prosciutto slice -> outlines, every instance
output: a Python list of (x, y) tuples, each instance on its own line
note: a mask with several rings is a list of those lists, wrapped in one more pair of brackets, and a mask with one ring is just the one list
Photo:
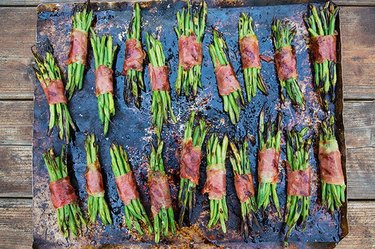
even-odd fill
[(120, 176), (115, 178), (118, 193), (120, 198), (124, 204), (124, 205), (128, 205), (131, 201), (139, 198), (139, 194), (136, 188), (136, 183), (134, 179), (133, 174), (130, 170), (129, 172)]
[(258, 152), (258, 179), (259, 183), (273, 183), (273, 184), (278, 182), (279, 168), (278, 168), (280, 152), (276, 152), (274, 148), (270, 148), (268, 149), (264, 149)]
[(275, 59), (276, 69), (279, 80), (285, 81), (291, 78), (296, 78), (298, 77), (296, 64), (296, 56), (295, 51), (291, 46), (287, 46), (282, 48), (277, 51), (276, 52), (274, 59)]
[(71, 34), (70, 41), (70, 47), (67, 64), (78, 62), (84, 65), (86, 64), (87, 52), (88, 37), (88, 33), (77, 29), (73, 29)]
[(142, 48), (140, 41), (137, 40), (133, 38), (134, 39), (128, 39), (126, 42), (125, 57), (123, 69), (123, 74), (126, 75), (128, 70), (143, 71), (143, 62), (145, 58), (145, 54)]
[(77, 200), (77, 196), (68, 176), (67, 177), (56, 180), (58, 181), (50, 182), (49, 187), (51, 196), (51, 200), (54, 207), (55, 208), (57, 209), (74, 202)]
[(311, 195), (311, 187), (310, 189), (311, 181), (311, 169), (309, 166), (307, 169), (303, 170), (292, 170), (289, 165), (288, 163), (287, 165), (287, 195), (290, 196), (303, 196), (307, 197)]
[(100, 65), (96, 71), (95, 70), (96, 84), (96, 96), (98, 96), (105, 93), (113, 93), (113, 70), (110, 68), (103, 65)]
[(154, 217), (158, 214), (162, 207), (163, 208), (167, 209), (172, 206), (169, 187), (168, 180), (167, 176), (160, 172), (156, 171), (154, 172), (153, 172), (149, 181), (150, 193), (149, 191), (151, 202), (151, 211)]
[(321, 36), (313, 37), (311, 41), (311, 49), (315, 63), (322, 63), (325, 61), (331, 61), (336, 62), (336, 35), (324, 35), (326, 36)]
[(149, 74), (152, 91), (170, 91), (170, 88), (168, 76), (168, 68), (167, 66), (157, 67), (152, 66), (150, 62), (149, 67)]
[(326, 141), (319, 141), (319, 153), (318, 157), (321, 174), (321, 180), (328, 184), (343, 185), (345, 184), (345, 181), (341, 161), (341, 154), (338, 148), (337, 140), (330, 140)]
[(179, 38), (178, 42), (179, 58), (179, 65), (182, 66), (185, 71), (189, 70), (191, 68), (195, 65), (200, 65), (202, 62), (202, 44), (198, 42), (195, 35), (193, 35), (187, 36), (183, 35)]
[(211, 164), (211, 169), (207, 170), (207, 176), (205, 184), (203, 191), (203, 193), (208, 193), (208, 198), (211, 200), (221, 200), (226, 193), (226, 173), (225, 169), (221, 169), (221, 167), (212, 167), (212, 165)]
[(47, 99), (48, 104), (50, 104), (67, 103), (67, 99), (64, 93), (65, 89), (63, 83), (61, 79), (58, 79), (54, 80), (42, 81), (41, 84)]
[(231, 65), (219, 65), (219, 66), (215, 68), (215, 71), (216, 77), (219, 93), (222, 96), (226, 96), (230, 94), (235, 91), (240, 89), (240, 85), (236, 77), (232, 67)]
[(251, 174), (246, 174), (240, 175), (238, 174), (234, 176), (234, 184), (236, 192), (237, 195), (240, 201), (241, 202), (245, 202), (252, 197), (256, 196), (255, 195), (254, 186), (252, 176)]
[(201, 160), (201, 156), (202, 154), (200, 149), (192, 146), (192, 140), (190, 140), (183, 144), (183, 148), (181, 153), (180, 172), (180, 177), (183, 178), (188, 179), (195, 184), (198, 185), (199, 181), (199, 176)]
[(85, 175), (86, 179), (86, 188), (88, 195), (95, 196), (104, 196), (104, 189), (102, 173), (101, 173), (99, 161), (97, 160), (92, 164), (88, 165), (87, 168)]
[(253, 36), (246, 36), (242, 38), (239, 42), (240, 50), (242, 65), (243, 69), (250, 68), (259, 68), (261, 67), (260, 60), (260, 56), (258, 40), (256, 36), (252, 35)]

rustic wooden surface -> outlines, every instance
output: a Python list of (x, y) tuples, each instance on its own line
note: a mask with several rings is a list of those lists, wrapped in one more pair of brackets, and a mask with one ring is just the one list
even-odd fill
[[(33, 88), (30, 47), (35, 43), (36, 11), (35, 6), (41, 1), (29, 0), (0, 0), (1, 33), (0, 40), (0, 172), (0, 248), (30, 248), (32, 243), (32, 219), (31, 215), (32, 199), (32, 189), (31, 185), (32, 173), (32, 146)], [(338, 248), (375, 248), (375, 107), (375, 0), (340, 0), (335, 2), (342, 5), (340, 17), (342, 44), (342, 61), (344, 88), (344, 122), (346, 130), (346, 139), (348, 151), (347, 156), (348, 194), (349, 201), (348, 214), (350, 234), (339, 244)]]

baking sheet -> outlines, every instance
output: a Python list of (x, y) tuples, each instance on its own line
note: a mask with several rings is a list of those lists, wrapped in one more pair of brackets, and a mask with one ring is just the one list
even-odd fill
[[(292, 1), (299, 4), (275, 5), (289, 1), (235, 1), (211, 1), (209, 5), (206, 33), (203, 43), (203, 62), (202, 75), (203, 89), (199, 89), (195, 102), (188, 101), (183, 97), (177, 97), (174, 91), (178, 60), (177, 41), (173, 28), (176, 23), (175, 13), (187, 4), (179, 1), (142, 2), (142, 34), (144, 39), (145, 32), (159, 34), (169, 67), (173, 108), (178, 120), (176, 124), (164, 125), (162, 137), (165, 142), (164, 161), (169, 180), (173, 204), (177, 203), (178, 186), (179, 182), (177, 157), (183, 137), (184, 125), (193, 109), (198, 111), (210, 124), (210, 131), (228, 135), (232, 139), (240, 139), (247, 135), (257, 138), (258, 118), (262, 106), (274, 120), (279, 109), (283, 115), (283, 126), (286, 130), (296, 124), (308, 125), (316, 135), (319, 122), (326, 116), (318, 104), (317, 95), (313, 90), (311, 68), (306, 42), (308, 34), (302, 18), (308, 7), (305, 1)], [(84, 140), (86, 132), (95, 133), (98, 143), (107, 199), (110, 206), (114, 225), (104, 227), (100, 224), (90, 226), (79, 239), (66, 240), (58, 230), (55, 211), (49, 199), (49, 178), (41, 154), (52, 145), (58, 154), (63, 142), (59, 140), (55, 129), (49, 138), (47, 134), (48, 118), (48, 105), (39, 82), (35, 81), (33, 141), (33, 196), (34, 248), (83, 247), (87, 246), (106, 247), (123, 244), (128, 248), (153, 246), (153, 235), (139, 237), (125, 229), (123, 222), (123, 206), (117, 194), (108, 147), (113, 142), (124, 145), (135, 174), (142, 201), (149, 212), (149, 200), (147, 184), (147, 166), (152, 136), (150, 107), (151, 95), (147, 68), (145, 74), (146, 92), (142, 92), (142, 106), (139, 110), (134, 105), (127, 106), (124, 102), (124, 77), (120, 75), (123, 65), (126, 31), (132, 16), (132, 5), (125, 2), (117, 3), (92, 3), (91, 7), (95, 13), (95, 30), (100, 34), (111, 34), (119, 48), (115, 65), (115, 96), (116, 114), (111, 123), (108, 136), (104, 136), (97, 112), (97, 99), (95, 95), (94, 60), (90, 49), (83, 90), (75, 93), (69, 104), (70, 111), (78, 129), (68, 147), (68, 167), (73, 186), (77, 189), (82, 210), (87, 212), (87, 198), (84, 176), (86, 163)], [(267, 97), (260, 93), (241, 111), (241, 119), (237, 126), (231, 125), (228, 117), (223, 111), (222, 102), (217, 90), (213, 67), (207, 46), (212, 42), (212, 26), (222, 32), (229, 48), (229, 57), (243, 89), (243, 77), (238, 49), (238, 17), (241, 12), (250, 13), (254, 20), (261, 53), (273, 57), (273, 47), (271, 39), (271, 24), (273, 18), (287, 18), (296, 23), (297, 31), (294, 43), (297, 54), (299, 82), (306, 97), (306, 111), (297, 114), (288, 102), (280, 106), (279, 88), (273, 63), (262, 62), (262, 73), (270, 93)], [(175, 237), (169, 236), (161, 245), (174, 246), (212, 247), (218, 245), (233, 247), (282, 247), (284, 228), (283, 221), (275, 217), (275, 212), (266, 213), (260, 222), (263, 226), (263, 231), (255, 230), (249, 243), (244, 243), (240, 232), (240, 212), (239, 203), (234, 190), (232, 168), (227, 160), (227, 201), (229, 212), (228, 231), (225, 236), (219, 228), (209, 231), (205, 228), (209, 214), (208, 198), (201, 193), (205, 179), (206, 162), (203, 156), (199, 185), (197, 189), (197, 204), (193, 212), (193, 226), (181, 229)], [(320, 205), (320, 189), (316, 162), (318, 146), (314, 146), (314, 155), (311, 161), (313, 176), (310, 216), (304, 231), (298, 228), (291, 234), (290, 243), (302, 247), (332, 247), (347, 234), (346, 204), (332, 215)], [(44, 51), (48, 44), (52, 45), (56, 57), (62, 70), (66, 71), (66, 60), (68, 55), (72, 12), (82, 5), (62, 4), (48, 4), (38, 6), (37, 45), (40, 52)], [(345, 173), (346, 158), (342, 112), (343, 104), (340, 56), (340, 46), (338, 46), (338, 75), (336, 106), (330, 106), (330, 111), (336, 114), (339, 145), (343, 156), (342, 161)], [(280, 182), (277, 189), (283, 214), (286, 200), (285, 181), (285, 170), (280, 166)], [(255, 144), (250, 147), (250, 158), (253, 175), (256, 176), (256, 157), (258, 144), (255, 138)], [(280, 158), (286, 159), (283, 151)], [(286, 146), (282, 140), (282, 150)], [(179, 214), (175, 205), (175, 214)]]

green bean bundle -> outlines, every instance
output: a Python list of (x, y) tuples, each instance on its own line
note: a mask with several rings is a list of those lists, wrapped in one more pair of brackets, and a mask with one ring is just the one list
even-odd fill
[(284, 103), (285, 100), (284, 91), (285, 88), (287, 94), (291, 100), (293, 105), (297, 105), (303, 110), (305, 102), (303, 94), (298, 84), (298, 76), (296, 64), (296, 57), (294, 48), (291, 44), (294, 38), (296, 33), (295, 28), (290, 22), (286, 21), (274, 20), (272, 27), (272, 31), (273, 41), (275, 49), (275, 61), (276, 69), (279, 80), (281, 87), (281, 99)]
[(334, 98), (334, 90), (337, 80), (336, 55), (336, 37), (337, 33), (335, 29), (337, 13), (339, 9), (329, 1), (323, 7), (319, 12), (314, 5), (310, 5), (310, 11), (308, 17), (305, 21), (308, 27), (311, 38), (311, 51), (314, 63), (314, 81), (317, 88), (324, 97), (331, 93), (332, 101)]
[(228, 113), (232, 124), (238, 123), (240, 116), (241, 106), (244, 102), (240, 85), (236, 77), (232, 67), (227, 58), (225, 51), (228, 48), (223, 38), (219, 36), (218, 30), (213, 30), (213, 43), (209, 45), (209, 50), (211, 57), (212, 61), (214, 65), (216, 77), (219, 93), (223, 100), (224, 110), (227, 114)]
[(177, 77), (175, 85), (176, 91), (179, 96), (181, 93), (181, 88), (183, 89), (183, 93), (187, 96), (191, 95), (194, 97), (197, 93), (198, 87), (202, 87), (201, 78), (202, 50), (202, 45), (206, 24), (206, 20), (208, 9), (205, 1), (201, 2), (200, 9), (195, 11), (192, 13), (190, 1), (188, 1), (188, 6), (186, 10), (184, 7), (182, 11), (177, 12), (177, 27), (175, 27), (175, 31), (178, 37), (179, 61)]
[(179, 219), (179, 225), (182, 226), (183, 220), (185, 215), (185, 211), (188, 210), (188, 216), (190, 222), (191, 216), (192, 210), (195, 204), (196, 198), (196, 187), (199, 183), (200, 166), (201, 162), (202, 154), (202, 145), (205, 139), (207, 129), (205, 121), (202, 119), (199, 120), (198, 124), (195, 124), (195, 112), (193, 111), (188, 121), (185, 126), (185, 130), (184, 137), (182, 144), (182, 149), (180, 159), (180, 188), (178, 197), (178, 201), (180, 210)]
[(176, 229), (174, 216), (174, 212), (172, 206), (169, 187), (168, 180), (167, 176), (165, 172), (163, 160), (162, 155), (164, 143), (160, 140), (156, 151), (153, 145), (152, 150), (150, 158), (150, 162), (149, 183), (150, 191), (149, 191), (151, 202), (151, 210), (153, 215), (154, 223), (155, 242), (159, 243), (161, 235), (165, 237), (167, 236), (170, 230), (173, 235), (176, 233)]
[(322, 189), (322, 204), (327, 205), (329, 210), (332, 212), (336, 209), (340, 208), (346, 200), (345, 195), (345, 188), (346, 188), (342, 165), (341, 160), (341, 155), (338, 144), (335, 134), (334, 129), (334, 117), (333, 115), (328, 118), (322, 122), (320, 138), (319, 143), (319, 164), (321, 177)]
[(55, 125), (59, 131), (59, 138), (64, 140), (64, 135), (66, 143), (68, 143), (70, 139), (70, 129), (75, 130), (75, 126), (70, 115), (68, 107), (68, 101), (65, 96), (65, 91), (60, 70), (53, 56), (50, 52), (47, 52), (45, 58), (42, 58), (33, 51), (34, 56), (35, 58), (36, 66), (34, 69), (37, 77), (45, 93), (49, 107), (50, 115), (49, 120), (48, 131), (49, 135)]
[(42, 155), (50, 177), (50, 182), (49, 187), (51, 195), (51, 200), (56, 210), (57, 208), (57, 218), (58, 226), (60, 230), (66, 238), (70, 236), (76, 237), (82, 230), (86, 226), (86, 222), (83, 217), (81, 210), (77, 202), (78, 198), (73, 187), (70, 182), (67, 169), (65, 147), (63, 145), (60, 156), (55, 157), (53, 147)]
[(254, 212), (256, 212), (257, 208), (256, 199), (252, 174), (251, 175), (250, 161), (248, 157), (248, 142), (244, 141), (243, 145), (239, 145), (239, 148), (237, 148), (236, 144), (232, 142), (230, 144), (233, 154), (234, 155), (230, 157), (230, 161), (233, 169), (234, 177), (234, 183), (237, 196), (240, 200), (242, 221), (241, 224), (241, 230), (245, 239), (249, 238), (249, 230), (252, 225), (252, 220)]
[(66, 90), (70, 99), (76, 89), (81, 90), (83, 86), (83, 82), (84, 72), (86, 62), (87, 54), (88, 36), (88, 32), (92, 22), (93, 18), (93, 10), (88, 13), (86, 8), (81, 12), (77, 12), (73, 15), (72, 20), (72, 29), (70, 45), (70, 49), (68, 59), (68, 82), (66, 86)]
[(141, 223), (148, 228), (148, 232), (152, 234), (152, 226), (150, 222), (144, 207), (140, 200), (139, 193), (137, 190), (136, 183), (125, 151), (122, 146), (118, 146), (112, 143), (110, 150), (110, 154), (112, 162), (112, 168), (115, 178), (117, 189), (118, 194), (124, 205), (125, 219), (125, 223), (128, 229), (134, 229), (141, 235), (144, 233), (140, 224)]
[(168, 111), (170, 115), (173, 122), (177, 121), (172, 109), (170, 93), (170, 88), (168, 76), (168, 68), (165, 64), (165, 57), (162, 45), (160, 41), (146, 33), (146, 40), (148, 56), (150, 62), (149, 67), (150, 82), (152, 90), (152, 102), (151, 106), (152, 118), (152, 123), (155, 127), (156, 131), (156, 134), (160, 137), (162, 129), (163, 123), (168, 121)]
[(226, 170), (225, 165), (226, 155), (228, 144), (228, 137), (224, 136), (221, 146), (217, 135), (213, 134), (208, 141), (206, 150), (207, 152), (207, 176), (204, 188), (202, 193), (208, 193), (208, 195), (210, 206), (210, 216), (209, 221), (207, 226), (209, 229), (220, 221), (221, 227), (223, 232), (226, 233), (227, 230), (226, 225), (226, 221), (228, 221), (228, 210), (226, 200)]
[(90, 39), (95, 61), (96, 95), (98, 99), (98, 112), (100, 121), (103, 126), (104, 124), (104, 136), (108, 133), (110, 118), (115, 115), (115, 108), (113, 96), (113, 71), (112, 69), (115, 53), (117, 46), (113, 46), (112, 36), (97, 36), (93, 29), (91, 29), (91, 35)]
[(92, 135), (88, 134), (85, 141), (86, 161), (87, 161), (86, 174), (86, 188), (88, 195), (88, 213), (91, 224), (95, 223), (98, 213), (103, 224), (105, 225), (112, 224), (112, 221), (108, 205), (106, 201), (104, 196), (105, 194), (102, 174), (101, 172), (101, 168), (98, 156), (98, 146), (95, 141), (95, 136), (93, 133)]
[(123, 73), (126, 77), (127, 84), (125, 87), (125, 96), (129, 96), (128, 92), (131, 91), (135, 101), (135, 104), (139, 109), (140, 105), (140, 92), (146, 88), (144, 88), (143, 71), (143, 62), (145, 58), (145, 54), (142, 48), (141, 39), (141, 11), (138, 3), (135, 3), (133, 12), (133, 16), (127, 34), (124, 65), (123, 68)]
[(263, 109), (260, 114), (259, 123), (259, 141), (258, 164), (258, 193), (257, 198), (258, 208), (263, 207), (261, 208), (266, 209), (269, 205), (272, 198), (273, 203), (276, 208), (278, 214), (281, 218), (281, 215), (277, 193), (277, 187), (279, 171), (280, 143), (281, 139), (282, 127), (281, 129), (282, 122), (280, 113), (278, 113), (277, 119), (273, 122), (270, 117), (268, 121), (265, 125), (264, 122), (264, 117), (265, 113)]
[(310, 160), (312, 139), (305, 136), (310, 128), (306, 127), (299, 132), (295, 129), (287, 132), (286, 156), (287, 162), (286, 161), (287, 179), (287, 199), (285, 221), (288, 228), (286, 239), (287, 240), (299, 220), (305, 223), (309, 214), (311, 190), (310, 188), (311, 180), (311, 173)]
[(257, 88), (265, 94), (268, 95), (268, 90), (266, 84), (265, 84), (261, 74), (261, 68), (259, 46), (257, 37), (254, 31), (254, 26), (253, 19), (243, 12), (240, 17), (238, 25), (239, 33), (239, 44), (243, 70), (244, 74), (244, 79), (247, 98), (247, 101), (250, 102), (252, 98), (256, 96)]

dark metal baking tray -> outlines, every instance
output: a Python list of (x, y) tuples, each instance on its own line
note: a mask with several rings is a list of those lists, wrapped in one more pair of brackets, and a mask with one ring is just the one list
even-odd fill
[[(206, 33), (203, 44), (204, 55), (202, 76), (203, 88), (199, 92), (195, 102), (175, 95), (174, 88), (178, 61), (177, 38), (172, 28), (176, 23), (175, 13), (187, 4), (180, 1), (142, 2), (142, 29), (144, 38), (145, 32), (158, 33), (163, 44), (170, 71), (171, 92), (174, 111), (178, 119), (178, 123), (165, 125), (162, 136), (165, 142), (164, 160), (168, 174), (173, 203), (176, 203), (179, 182), (177, 157), (183, 135), (183, 127), (192, 109), (196, 109), (210, 123), (210, 131), (229, 135), (231, 139), (235, 138), (240, 139), (247, 135), (257, 136), (258, 116), (262, 107), (275, 119), (277, 110), (282, 111), (284, 128), (289, 128), (295, 124), (309, 125), (316, 135), (319, 122), (326, 116), (317, 102), (317, 95), (313, 90), (311, 68), (307, 45), (308, 36), (303, 17), (308, 8), (307, 1), (218, 1), (210, 0)], [(52, 145), (58, 153), (63, 142), (58, 139), (56, 130), (51, 136), (47, 136), (48, 106), (39, 82), (35, 80), (33, 140), (33, 196), (34, 248), (85, 247), (114, 247), (122, 245), (127, 248), (149, 247), (153, 246), (153, 236), (137, 237), (129, 233), (123, 225), (123, 206), (117, 195), (109, 154), (109, 146), (113, 141), (126, 147), (135, 174), (142, 200), (149, 211), (149, 200), (147, 184), (147, 165), (152, 137), (150, 107), (151, 97), (147, 68), (145, 74), (146, 92), (142, 93), (142, 107), (138, 109), (131, 105), (127, 106), (124, 102), (124, 77), (120, 75), (124, 56), (125, 33), (132, 15), (132, 4), (124, 2), (90, 3), (95, 13), (95, 30), (100, 34), (111, 34), (119, 48), (116, 61), (115, 94), (116, 115), (112, 120), (108, 136), (104, 137), (97, 113), (97, 101), (94, 91), (93, 57), (90, 49), (83, 90), (76, 93), (69, 103), (70, 110), (78, 129), (68, 147), (69, 174), (78, 193), (82, 210), (87, 211), (87, 197), (84, 178), (85, 166), (84, 137), (87, 132), (96, 134), (100, 148), (100, 160), (103, 170), (106, 194), (111, 209), (114, 225), (105, 227), (100, 224), (89, 227), (80, 238), (67, 240), (59, 233), (56, 221), (56, 213), (50, 201), (48, 187), (49, 179), (41, 154)], [(231, 125), (227, 116), (223, 113), (222, 102), (218, 94), (213, 68), (207, 47), (212, 42), (212, 27), (217, 27), (223, 34), (229, 49), (229, 58), (243, 87), (243, 81), (237, 42), (238, 38), (237, 23), (240, 12), (249, 12), (255, 21), (261, 54), (273, 56), (273, 48), (271, 40), (271, 23), (273, 18), (287, 18), (297, 25), (297, 35), (294, 42), (297, 54), (299, 81), (306, 96), (307, 108), (302, 114), (296, 113), (289, 103), (279, 106), (279, 88), (273, 63), (262, 63), (262, 73), (270, 91), (269, 97), (259, 93), (241, 112), (241, 119), (237, 126)], [(235, 248), (249, 247), (256, 248), (274, 248), (283, 246), (283, 222), (272, 215), (260, 221), (263, 226), (263, 232), (254, 231), (252, 240), (248, 243), (244, 242), (239, 232), (240, 220), (239, 204), (234, 190), (232, 169), (227, 161), (227, 200), (229, 211), (228, 233), (224, 236), (218, 228), (208, 232), (206, 228), (209, 207), (207, 197), (200, 194), (204, 183), (206, 163), (203, 158), (200, 182), (198, 187), (197, 204), (193, 213), (194, 226), (181, 229), (175, 237), (168, 237), (160, 246), (210, 248), (216, 246)], [(313, 177), (311, 207), (311, 213), (304, 231), (297, 229), (290, 238), (290, 243), (300, 248), (312, 247), (331, 248), (348, 233), (346, 203), (341, 210), (331, 214), (320, 205), (320, 187), (316, 162), (317, 154), (317, 145), (312, 159)], [(50, 43), (61, 68), (65, 73), (71, 26), (71, 16), (74, 10), (82, 6), (79, 4), (43, 4), (38, 6), (37, 43), (39, 51), (45, 50), (46, 44)], [(346, 154), (342, 114), (343, 108), (340, 39), (338, 39), (338, 80), (336, 90), (336, 105), (330, 107), (330, 112), (335, 113), (339, 145), (342, 153), (342, 161), (345, 173)], [(285, 171), (281, 168), (280, 181), (278, 192), (281, 206), (285, 207)], [(250, 149), (252, 173), (256, 175), (257, 140)], [(283, 152), (281, 158), (286, 159)]]

